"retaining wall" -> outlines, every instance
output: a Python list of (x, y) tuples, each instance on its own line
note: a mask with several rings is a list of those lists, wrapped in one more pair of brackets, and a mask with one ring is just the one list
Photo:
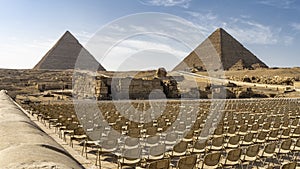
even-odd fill
[(14, 168), (50, 168), (61, 169), (70, 168), (79, 169), (84, 168), (55, 141), (38, 127), (35, 123), (30, 120), (27, 116), (6, 93), (5, 91), (1, 90), (0, 93), (0, 168), (5, 168), (9, 169)]

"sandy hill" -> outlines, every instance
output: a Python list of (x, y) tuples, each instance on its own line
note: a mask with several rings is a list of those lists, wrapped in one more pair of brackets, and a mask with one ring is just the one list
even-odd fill
[[(253, 54), (234, 38), (223, 29), (221, 27), (215, 31), (203, 42), (192, 52), (180, 63), (173, 70), (183, 70), (195, 68), (199, 70), (205, 70), (208, 65), (204, 66), (202, 58), (208, 59), (213, 55), (218, 55), (222, 63), (224, 70), (235, 70), (250, 69), (263, 68), (267, 68), (267, 65), (261, 61)], [(210, 59), (208, 64), (212, 64), (217, 61)]]
[[(58, 41), (45, 55), (34, 68), (35, 69), (55, 69), (59, 70), (72, 69), (77, 68), (87, 70), (105, 70), (101, 64), (86, 50), (72, 34), (68, 31), (65, 32), (65, 33)], [(78, 61), (76, 60), (81, 59)]]

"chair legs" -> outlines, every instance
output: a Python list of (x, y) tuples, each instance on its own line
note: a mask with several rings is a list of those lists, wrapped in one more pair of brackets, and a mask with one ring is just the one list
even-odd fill
[(97, 167), (98, 163), (99, 161), (99, 169), (101, 168), (101, 156), (99, 150), (97, 152), (96, 163), (95, 164)]

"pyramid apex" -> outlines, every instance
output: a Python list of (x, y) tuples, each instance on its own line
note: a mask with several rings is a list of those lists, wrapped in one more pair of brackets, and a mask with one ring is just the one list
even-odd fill
[(217, 32), (226, 32), (225, 29), (224, 29), (221, 27), (218, 28), (214, 31)]
[(76, 39), (74, 35), (68, 30), (63, 34), (62, 38), (64, 36), (71, 36), (75, 38)]
[(70, 34), (72, 33), (68, 30), (63, 34)]

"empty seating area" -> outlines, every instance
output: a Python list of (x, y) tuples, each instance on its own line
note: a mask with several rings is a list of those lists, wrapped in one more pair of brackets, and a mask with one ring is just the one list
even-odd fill
[(72, 104), (33, 104), (26, 108), (48, 127), (54, 129), (61, 138), (72, 146), (76, 144), (82, 145), (82, 155), (86, 157), (90, 154), (96, 155), (95, 164), (101, 168), (101, 161), (108, 160), (116, 164), (121, 168), (125, 167), (160, 168), (250, 168), (258, 167), (265, 168), (293, 168), (300, 167), (300, 121), (300, 99), (237, 99), (233, 100), (179, 100), (123, 101), (104, 101), (93, 103), (83, 101)]

